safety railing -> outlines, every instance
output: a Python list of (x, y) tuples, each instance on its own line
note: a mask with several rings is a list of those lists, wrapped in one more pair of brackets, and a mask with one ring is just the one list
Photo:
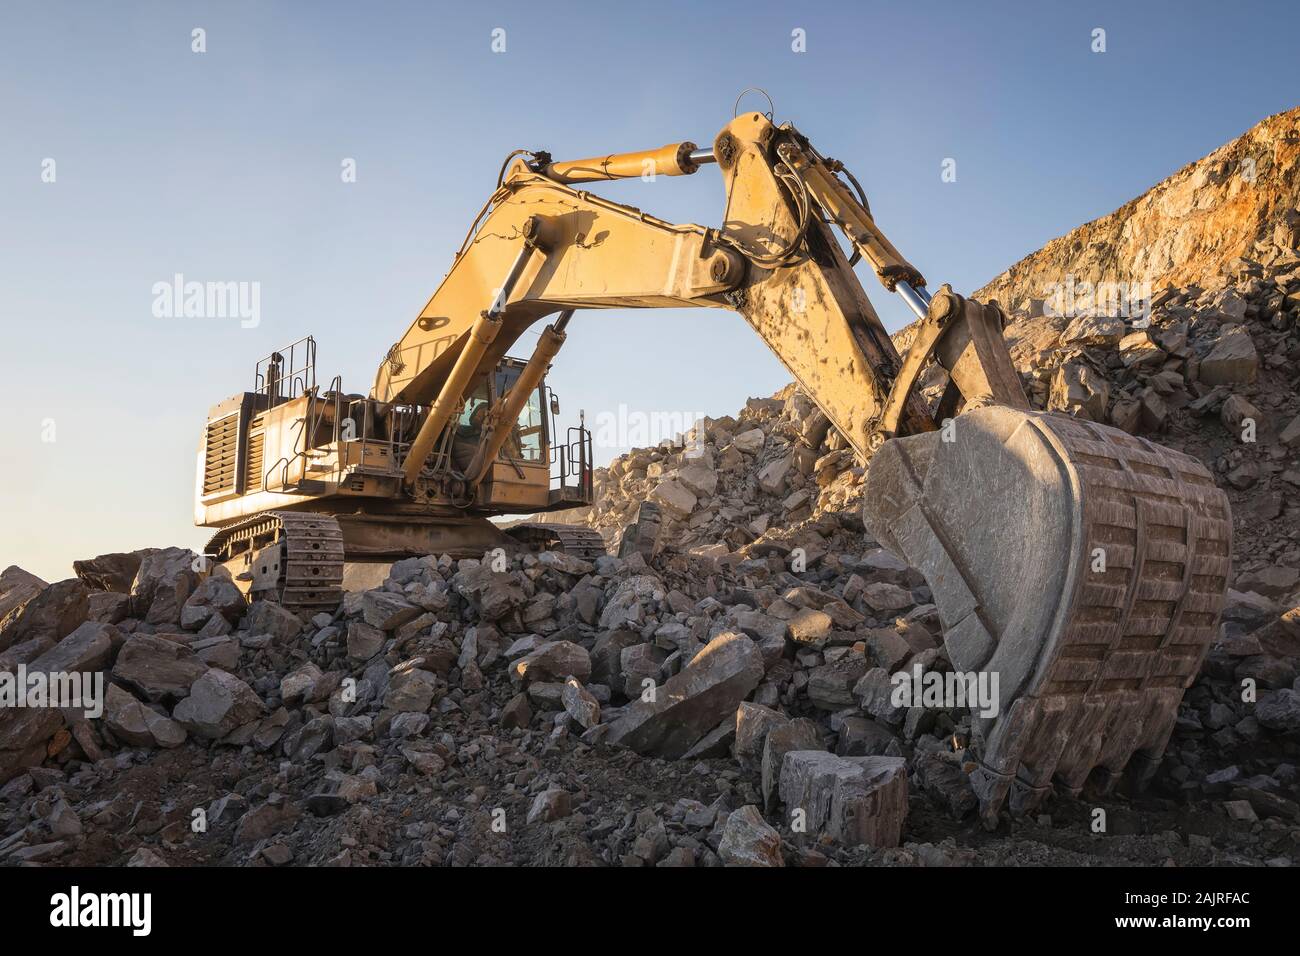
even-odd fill
[(580, 425), (567, 428), (566, 441), (563, 445), (551, 444), (550, 457), (552, 491), (557, 492), (562, 500), (580, 500), (590, 504), (594, 495), (592, 460), (592, 439), (590, 431)]
[(268, 399), (268, 407), (272, 407), (290, 399), (295, 398), (315, 388), (316, 344), (313, 336), (306, 336), (284, 348), (273, 352), (256, 363), (253, 390)]

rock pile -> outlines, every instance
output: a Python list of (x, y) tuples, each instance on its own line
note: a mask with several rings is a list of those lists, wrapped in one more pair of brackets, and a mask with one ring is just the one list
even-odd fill
[[(963, 745), (971, 724), (964, 708), (897, 707), (889, 694), (891, 673), (948, 668), (937, 616), (922, 578), (870, 542), (851, 512), (805, 519), (793, 533), (808, 547), (806, 567), (796, 572), (781, 549), (738, 559), (662, 551), (648, 562), (639, 553), (589, 562), (555, 553), (474, 560), (426, 557), (396, 563), (382, 588), (349, 594), (337, 611), (304, 621), (270, 603), (243, 604), (229, 579), (200, 572), (194, 554), (167, 548), (144, 557), (126, 592), (92, 590), (103, 578), (44, 584), (11, 567), (0, 578), (0, 598), (11, 606), (0, 628), (0, 668), (10, 673), (99, 672), (107, 681), (102, 715), (46, 708), (0, 708), (0, 859), (10, 862), (468, 863), (541, 861), (578, 862), (632, 865), (771, 865), (963, 858), (959, 848), (905, 843), (910, 815), (944, 817), (957, 834), (975, 827)], [(1167, 800), (1216, 806), (1272, 858), (1293, 856), (1300, 830), (1294, 760), (1300, 735), (1300, 620), (1294, 575), (1279, 565), (1243, 576), (1204, 676), (1188, 697), (1156, 790)], [(1239, 683), (1249, 676), (1259, 691), (1243, 701)]]
[[(813, 558), (814, 570), (800, 578), (775, 555), (734, 566), (691, 555), (604, 557), (592, 563), (557, 553), (460, 561), (431, 557), (395, 563), (382, 588), (349, 594), (337, 611), (304, 621), (271, 603), (244, 605), (231, 581), (179, 548), (142, 555), (130, 583), (87, 570), (84, 578), (46, 585), (11, 567), (2, 578), (10, 609), (0, 630), (0, 667), (10, 674), (94, 673), (106, 681), (101, 711), (11, 706), (0, 711), (0, 857), (19, 862), (83, 860), (89, 851), (119, 863), (142, 842), (109, 837), (112, 828), (141, 811), (114, 782), (124, 773), (190, 758), (235, 772), (227, 792), (204, 774), (184, 777), (188, 788), (214, 788), (202, 799), (157, 804), (155, 824), (137, 831), (154, 859), (205, 851), (243, 862), (299, 861), (336, 816), (367, 820), (375, 807), (462, 787), (499, 813), (503, 834), (556, 823), (600, 802), (546, 769), (551, 754), (634, 765), (647, 783), (661, 785), (658, 763), (677, 760), (681, 774), (718, 773), (708, 802), (677, 794), (667, 820), (642, 806), (596, 833), (606, 839), (584, 851), (600, 861), (680, 864), (781, 857), (782, 840), (805, 856), (822, 834), (846, 852), (899, 844), (909, 801), (904, 761), (871, 754), (900, 751), (901, 727), (868, 738), (854, 693), (872, 665), (912, 657), (906, 640), (867, 634), (877, 623), (864, 585), (852, 597), (859, 609), (813, 581), (824, 574), (846, 583), (860, 571), (916, 585), (916, 578), (874, 553)], [(907, 633), (935, 659), (932, 608), (920, 607)], [(475, 860), (492, 852), (492, 812), (470, 836)], [(776, 837), (755, 806), (778, 818), (794, 812), (808, 823)], [(444, 861), (445, 835), (419, 851), (418, 859)], [(909, 608), (916, 602), (906, 588), (892, 584)], [(196, 810), (210, 831), (191, 827)], [(483, 772), (494, 786), (469, 784)]]

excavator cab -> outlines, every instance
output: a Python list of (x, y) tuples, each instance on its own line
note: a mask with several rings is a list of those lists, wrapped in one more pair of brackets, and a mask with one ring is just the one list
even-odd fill
[[(582, 425), (570, 428), (562, 437), (558, 432), (558, 400), (543, 378), (534, 385), (525, 384), (526, 391), (513, 418), (499, 421), (500, 447), (476, 483), (475, 506), (488, 511), (539, 511), (590, 504), (592, 492), (592, 449), (590, 432)], [(485, 442), (492, 442), (493, 410), (503, 410), (527, 366), (525, 361), (508, 355), (469, 389), (453, 420), (450, 471), (465, 477), (474, 469)]]

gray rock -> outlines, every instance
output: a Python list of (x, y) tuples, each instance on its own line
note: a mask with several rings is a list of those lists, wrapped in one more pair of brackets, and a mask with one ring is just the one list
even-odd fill
[(908, 786), (905, 760), (900, 757), (841, 757), (818, 750), (787, 752), (783, 757), (779, 780), (779, 793), (788, 815), (798, 809), (804, 812), (808, 834), (825, 834), (837, 842), (846, 845), (865, 845), (878, 848), (899, 846), (908, 808)]
[(622, 666), (621, 655), (626, 648), (642, 643), (642, 638), (634, 631), (620, 629), (604, 632), (598, 637), (590, 653), (591, 669), (590, 680), (609, 686), (618, 686), (621, 682)]
[[(0, 622), (33, 598), (49, 585), (43, 580), (17, 566), (9, 566), (0, 575)], [(0, 643), (0, 650), (5, 646)]]
[(149, 634), (137, 634), (128, 638), (119, 653), (113, 668), (113, 677), (129, 686), (152, 703), (168, 699), (178, 699), (187, 695), (191, 686), (208, 668), (189, 646)]
[(718, 847), (718, 855), (726, 866), (777, 867), (784, 866), (781, 850), (780, 834), (764, 820), (757, 807), (748, 805), (731, 812), (728, 816), (722, 830), (722, 837)]
[(410, 668), (393, 675), (384, 698), (384, 706), (392, 710), (416, 713), (426, 712), (445, 688), (436, 675), (431, 672), (416, 668)]
[(591, 659), (586, 649), (571, 641), (548, 641), (518, 660), (511, 667), (511, 676), (513, 680), (527, 683), (535, 681), (563, 681), (572, 676), (585, 683), (591, 676)]
[(180, 724), (142, 703), (121, 687), (110, 683), (107, 689), (103, 719), (109, 730), (116, 738), (131, 746), (173, 748), (181, 745), (186, 740), (186, 731)]
[(183, 606), (200, 582), (200, 575), (196, 569), (198, 556), (187, 549), (171, 547), (145, 554), (142, 559), (131, 588), (132, 615), (143, 618), (149, 624), (179, 624)]
[(822, 710), (834, 711), (855, 705), (853, 689), (869, 668), (867, 660), (859, 654), (851, 651), (834, 662), (814, 668), (810, 674), (806, 692), (811, 703)]
[(213, 573), (203, 580), (188, 597), (181, 611), (179, 623), (187, 629), (195, 630), (205, 625), (213, 614), (218, 614), (231, 624), (236, 623), (247, 609), (247, 601), (235, 583), (223, 574)]
[(17, 598), (30, 593), (33, 579), (21, 578), (16, 574), (11, 574), (9, 602), (15, 604), (0, 622), (0, 652), (12, 645), (43, 637), (58, 641), (70, 634), (87, 620), (89, 611), (88, 592), (84, 584), (76, 578), (58, 582), (41, 589), (21, 603), (16, 603)]
[(1300, 733), (1300, 694), (1289, 688), (1279, 690), (1261, 695), (1255, 709), (1255, 716), (1260, 724), (1273, 730), (1290, 733)]
[(778, 794), (781, 767), (786, 753), (793, 751), (807, 751), (823, 749), (823, 741), (821, 731), (817, 724), (806, 718), (796, 718), (786, 723), (775, 726), (768, 732), (764, 740), (761, 763), (761, 789), (765, 807), (769, 810), (774, 808)]
[(103, 669), (109, 662), (115, 642), (122, 640), (120, 633), (115, 627), (95, 622), (84, 622), (50, 649), (40, 655), (28, 664), (28, 672), (61, 673), (67, 674), (96, 672)]
[(572, 719), (585, 729), (589, 729), (600, 723), (600, 705), (593, 695), (574, 677), (569, 677), (564, 683), (561, 699), (564, 709)]
[(1295, 592), (1300, 585), (1300, 569), (1279, 565), (1270, 565), (1259, 569), (1238, 574), (1234, 582), (1234, 589), (1243, 592), (1252, 592), (1274, 599), (1281, 599)]
[(886, 582), (871, 582), (863, 590), (862, 599), (869, 607), (878, 612), (892, 612), (912, 607), (915, 603), (909, 591), (897, 585)]
[(1201, 360), (1199, 375), (1201, 382), (1211, 385), (1225, 385), (1248, 384), (1254, 382), (1258, 374), (1259, 358), (1249, 332), (1244, 325), (1225, 325), (1212, 350)]
[(652, 700), (636, 699), (610, 727), (608, 740), (643, 753), (678, 759), (726, 717), (734, 714), (738, 706), (758, 684), (765, 673), (761, 655), (749, 637), (731, 632), (713, 639), (683, 670), (656, 689)]
[(92, 591), (112, 592), (129, 594), (144, 557), (155, 552), (153, 548), (127, 553), (112, 553), (101, 555), (91, 559), (77, 560), (73, 562), (74, 573)]
[(173, 711), (173, 718), (194, 735), (211, 740), (221, 739), (239, 727), (264, 715), (266, 706), (252, 689), (236, 676), (218, 669), (209, 669), (194, 682), (187, 697), (180, 702)]
[(104, 623), (115, 624), (119, 623), (130, 614), (130, 595), (125, 593), (105, 591), (91, 591), (88, 596), (88, 620)]
[(753, 702), (744, 701), (739, 704), (735, 719), (736, 727), (733, 753), (735, 757), (743, 762), (757, 763), (761, 761), (765, 741), (768, 734), (773, 728), (788, 723), (790, 718), (776, 710)]
[(889, 672), (882, 668), (874, 668), (866, 673), (853, 689), (853, 695), (860, 703), (864, 711), (872, 716), (894, 724), (900, 724), (905, 716), (906, 707), (898, 706), (893, 703), (893, 687)]
[(249, 633), (254, 635), (269, 634), (276, 643), (286, 643), (298, 636), (303, 627), (302, 621), (295, 615), (279, 605), (269, 601), (261, 600), (254, 602), (249, 608), (244, 624)]
[(308, 661), (291, 671), (282, 678), (279, 687), (281, 699), (286, 706), (295, 706), (305, 701), (315, 699), (315, 689), (324, 676), (320, 668), (313, 662)]
[(835, 752), (842, 756), (873, 756), (884, 755), (897, 756), (902, 752), (898, 737), (883, 725), (866, 717), (856, 716), (847, 716), (841, 722)]
[(353, 621), (348, 623), (347, 640), (347, 647), (348, 657), (356, 661), (365, 661), (371, 659), (381, 651), (387, 638), (385, 632), (378, 627), (359, 621)]
[(494, 574), (488, 584), (480, 593), (479, 612), (482, 619), (489, 622), (499, 621), (528, 604), (528, 595), (518, 580), (512, 574)]
[[(423, 609), (398, 595), (383, 590), (370, 590), (363, 593), (361, 604), (365, 623), (384, 632), (393, 630), (419, 616)], [(351, 627), (348, 634), (351, 641)]]

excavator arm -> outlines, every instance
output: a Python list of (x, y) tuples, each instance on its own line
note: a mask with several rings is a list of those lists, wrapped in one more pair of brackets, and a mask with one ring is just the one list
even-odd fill
[[(993, 676), (994, 699), (971, 708), (970, 772), (986, 824), (995, 824), (1000, 806), (1026, 813), (1054, 786), (1077, 793), (1086, 783), (1108, 789), (1126, 771), (1139, 785), (1151, 774), (1171, 732), (1183, 691), (1193, 680), (1217, 626), (1229, 568), (1231, 522), (1226, 499), (1200, 462), (1102, 424), (1030, 409), (1003, 340), (1004, 316), (996, 304), (970, 301), (944, 286), (931, 298), (923, 277), (878, 230), (862, 191), (842, 181), (843, 165), (821, 156), (796, 129), (747, 112), (726, 125), (708, 150), (683, 142), (648, 151), (557, 163), (543, 153), (511, 160), (443, 282), (378, 370), (372, 396), (384, 401), (430, 407), (403, 464), (407, 482), (414, 482), (474, 380), (488, 373), (531, 325), (553, 313), (520, 380), (491, 413), (481, 451), (463, 478), (473, 484), (496, 453), (521, 401), (562, 346), (572, 309), (719, 307), (740, 313), (869, 467), (863, 518), (874, 537), (924, 573), (937, 605), (949, 662), (961, 674)], [(689, 175), (712, 162), (719, 166), (727, 196), (721, 226), (671, 224), (582, 190), (589, 183), (646, 175)], [(907, 355), (899, 356), (852, 269), (864, 259), (885, 288), (902, 296), (919, 320)], [(917, 394), (919, 375), (932, 360), (948, 373), (947, 391), (933, 410)]]
[[(440, 287), (379, 367), (372, 395), (380, 400), (416, 404), (434, 403), (443, 394), (455, 405), (466, 384), (495, 366), (528, 328), (548, 314), (575, 309), (707, 307), (735, 310), (751, 325), (864, 460), (870, 453), (870, 440), (902, 361), (809, 192), (792, 192), (790, 166), (769, 156), (776, 138), (794, 146), (798, 134), (777, 128), (759, 114), (744, 114), (721, 132), (715, 151), (727, 188), (726, 214), (721, 228), (674, 224), (576, 188), (584, 171), (612, 179), (608, 171), (641, 169), (644, 161), (660, 176), (657, 157), (677, 155), (672, 148), (617, 158), (540, 165), (518, 160), (509, 169)], [(861, 248), (872, 256), (894, 256), (877, 268), (892, 280), (921, 279), (872, 226), (856, 230)], [(934, 429), (925, 405), (911, 395), (899, 399), (895, 426), (910, 432)], [(447, 421), (430, 415), (429, 440)], [(461, 378), (452, 375), (466, 349), (472, 361), (461, 362)]]

